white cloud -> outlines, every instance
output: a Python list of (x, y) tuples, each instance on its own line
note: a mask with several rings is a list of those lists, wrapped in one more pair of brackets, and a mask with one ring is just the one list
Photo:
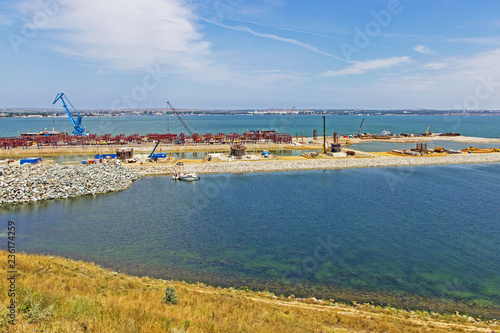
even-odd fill
[[(420, 104), (416, 104), (417, 107), (426, 107), (446, 109), (453, 109), (456, 105), (460, 105), (473, 100), (479, 102), (476, 108), (500, 109), (500, 104), (500, 48), (475, 54), (471, 56), (465, 56), (445, 58), (439, 61), (422, 66), (424, 70), (417, 71), (412, 75), (404, 74), (392, 77), (387, 76), (382, 78), (367, 88), (379, 93), (390, 92), (395, 96), (404, 96), (409, 100), (413, 99)], [(441, 69), (430, 71), (427, 69)]]
[(433, 51), (429, 48), (423, 45), (416, 45), (414, 48), (415, 51), (420, 53), (428, 55), (429, 54), (433, 53)]
[(355, 62), (350, 66), (342, 70), (336, 71), (327, 71), (321, 74), (323, 76), (337, 76), (359, 74), (363, 74), (370, 71), (378, 69), (386, 68), (400, 65), (406, 63), (410, 62), (410, 58), (406, 56), (404, 57), (389, 57), (391, 58), (373, 60), (361, 62)]
[(214, 20), (210, 20), (202, 19), (205, 21), (212, 24), (232, 30), (246, 32), (256, 36), (270, 39), (287, 43), (295, 45), (309, 50), (316, 53), (331, 57), (344, 62), (349, 62), (336, 56), (323, 51), (313, 46), (299, 41), (294, 39), (282, 37), (273, 34), (261, 33), (255, 31), (248, 27), (244, 26), (230, 26), (219, 23)]
[[(60, 10), (40, 29), (45, 30), (52, 39), (46, 42), (48, 46), (55, 51), (93, 63), (101, 64), (120, 70), (137, 70), (153, 64), (165, 64), (173, 66), (182, 65), (201, 58), (209, 53), (209, 43), (203, 40), (203, 36), (198, 31), (195, 23), (197, 18), (183, 0), (144, 0), (140, 1), (130, 0), (89, 0), (85, 1), (73, 0), (65, 0), (61, 2)], [(19, 4), (19, 10), (26, 15), (34, 14), (37, 9), (37, 1), (29, 0)]]
[(447, 62), (432, 62), (424, 65), (423, 66), (424, 69), (431, 69), (435, 70), (444, 69), (450, 66), (451, 65)]
[(456, 38), (448, 39), (447, 41), (449, 42), (463, 44), (470, 44), (483, 45), (492, 46), (490, 45), (496, 46), (500, 45), (500, 38), (498, 37), (471, 37), (467, 38)]
[(247, 23), (267, 28), (284, 31), (293, 32), (315, 36), (317, 36), (331, 39), (347, 41), (351, 41), (348, 39), (329, 35), (321, 34), (309, 31), (295, 29), (272, 26), (262, 24), (254, 21), (246, 20), (242, 20), (232, 19), (232, 21), (240, 22), (243, 23)]

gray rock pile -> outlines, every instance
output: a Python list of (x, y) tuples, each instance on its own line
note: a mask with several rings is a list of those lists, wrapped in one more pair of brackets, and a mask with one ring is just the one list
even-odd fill
[[(200, 174), (219, 173), (271, 172), (299, 170), (330, 169), (361, 168), (370, 167), (391, 167), (408, 166), (429, 165), (452, 164), (485, 163), (500, 163), (500, 153), (492, 153), (488, 154), (467, 154), (451, 155), (435, 157), (393, 157), (359, 158), (321, 159), (295, 160), (280, 160), (258, 161), (253, 162), (245, 161), (215, 163), (191, 164), (186, 166), (186, 170), (190, 170), (195, 171)], [(155, 174), (172, 174), (175, 170), (175, 166), (169, 165), (163, 166), (147, 166), (133, 167), (134, 170), (142, 175)]]
[[(104, 164), (68, 166), (48, 165), (10, 165), (0, 166), (0, 204), (13, 204), (97, 194), (118, 191), (128, 188), (133, 181), (144, 175), (165, 174), (172, 174), (175, 170), (175, 166), (171, 165), (159, 166), (141, 166), (127, 167)], [(186, 171), (195, 171), (200, 174), (224, 173), (269, 172), (296, 170), (331, 169), (402, 166), (432, 165), (441, 164), (490, 163), (500, 163), (500, 152), (490, 154), (469, 154), (451, 155), (439, 157), (390, 157), (294, 160), (245, 161), (214, 163), (206, 163), (186, 166)]]
[(141, 176), (127, 168), (123, 168), (119, 166), (102, 164), (94, 165), (61, 166), (55, 165), (26, 165), (8, 166), (0, 166), (0, 204), (7, 204), (33, 202), (61, 198), (66, 198), (87, 195), (92, 195), (123, 190), (131, 185), (134, 180)]

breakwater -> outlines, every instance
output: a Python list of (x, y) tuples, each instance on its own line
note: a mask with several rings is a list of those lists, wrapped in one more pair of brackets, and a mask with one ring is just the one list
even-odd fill
[[(163, 165), (123, 167), (111, 165), (99, 164), (95, 165), (60, 166), (56, 165), (36, 165), (0, 166), (0, 204), (12, 204), (99, 194), (118, 191), (128, 188), (134, 180), (147, 175), (171, 174), (175, 171), (176, 165)], [(489, 154), (472, 154), (452, 155), (436, 157), (388, 157), (341, 159), (284, 160), (242, 161), (215, 163), (188, 164), (184, 167), (188, 171), (195, 171), (201, 174), (271, 172), (302, 170), (337, 169), (379, 167), (389, 167), (450, 164), (489, 163), (500, 163), (500, 152)]]
[[(201, 174), (218, 173), (241, 173), (264, 172), (272, 172), (302, 170), (333, 169), (359, 168), (374, 167), (389, 167), (452, 164), (485, 163), (500, 163), (500, 153), (492, 153), (488, 154), (469, 154), (451, 155), (435, 157), (390, 157), (368, 158), (338, 159), (283, 160), (251, 161), (244, 161), (217, 163), (186, 164), (185, 169), (195, 171)], [(175, 170), (175, 165), (164, 165), (160, 166), (133, 166), (134, 170), (142, 175), (167, 174), (172, 174)]]
[(4, 166), (0, 167), (0, 204), (9, 204), (33, 202), (53, 199), (74, 197), (86, 195), (92, 195), (123, 190), (131, 185), (134, 180), (140, 177), (138, 174), (133, 172), (127, 168), (122, 168), (118, 166), (106, 165), (87, 165), (69, 166), (47, 165), (32, 165)]

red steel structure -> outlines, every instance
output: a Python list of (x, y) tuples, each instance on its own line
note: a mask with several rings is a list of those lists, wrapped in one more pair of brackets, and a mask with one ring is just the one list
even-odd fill
[(292, 143), (292, 136), (287, 133), (277, 133), (274, 131), (249, 131), (242, 134), (232, 132), (228, 134), (220, 133), (215, 134), (207, 133), (204, 135), (193, 133), (188, 137), (184, 133), (176, 134), (170, 133), (166, 134), (152, 133), (145, 135), (134, 134), (130, 135), (121, 134), (113, 136), (109, 134), (101, 135), (91, 134), (84, 136), (78, 135), (69, 135), (65, 133), (53, 132), (27, 133), (22, 134), (18, 137), (6, 137), (0, 138), (0, 148), (11, 148), (37, 146), (41, 147), (46, 146), (87, 146), (110, 145), (119, 145), (138, 144), (150, 142), (156, 142), (161, 139), (163, 143), (176, 144), (190, 144), (194, 145), (203, 144), (207, 145), (216, 144), (253, 143), (265, 142), (266, 143), (273, 142), (277, 144)]

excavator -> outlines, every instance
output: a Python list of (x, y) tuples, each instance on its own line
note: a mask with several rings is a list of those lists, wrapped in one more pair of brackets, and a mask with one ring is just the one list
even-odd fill
[(429, 126), (426, 131), (426, 132), (421, 135), (423, 136), (427, 136), (433, 133), (429, 132), (430, 126)]
[(159, 139), (156, 144), (154, 148), (150, 154), (148, 155), (148, 159), (153, 162), (157, 162), (159, 157), (166, 157), (166, 155), (165, 153), (161, 154), (155, 154), (155, 151), (162, 140), (160, 139)]

